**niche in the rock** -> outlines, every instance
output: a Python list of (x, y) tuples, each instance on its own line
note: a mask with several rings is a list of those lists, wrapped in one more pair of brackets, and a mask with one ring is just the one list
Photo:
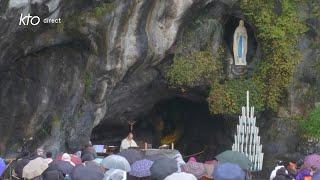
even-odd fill
[[(224, 40), (227, 46), (228, 50), (228, 52), (230, 52), (233, 58), (233, 39), (235, 30), (239, 25), (240, 18), (236, 16), (229, 16), (226, 21), (225, 25), (224, 26)], [(244, 20), (244, 24), (247, 31), (248, 37), (248, 47), (247, 56), (246, 61), (247, 59), (247, 64), (250, 64), (256, 55), (257, 46), (258, 44), (255, 37), (254, 31), (252, 27), (248, 22)]]
[(175, 148), (179, 150), (184, 156), (204, 151), (199, 158), (203, 159), (207, 159), (211, 158), (218, 153), (230, 148), (232, 144), (232, 139), (233, 135), (232, 132), (234, 128), (234, 121), (225, 119), (221, 116), (212, 116), (208, 109), (208, 104), (205, 102), (194, 101), (183, 98), (176, 97), (171, 99), (165, 100), (158, 103), (154, 106), (152, 111), (146, 116), (141, 118), (137, 127), (138, 129), (140, 123), (150, 122), (153, 132), (152, 145), (155, 147), (165, 144), (171, 144), (172, 141), (175, 141)]
[[(223, 116), (212, 116), (209, 111), (208, 104), (204, 101), (201, 102), (179, 97), (176, 97), (161, 101), (154, 105), (151, 111), (146, 113), (135, 119), (136, 123), (135, 122), (133, 133), (138, 144), (143, 148), (144, 142), (151, 143), (154, 149), (164, 144), (170, 144), (173, 140), (175, 143), (175, 148), (179, 150), (184, 155), (188, 155), (204, 151), (199, 157), (201, 159), (210, 159), (215, 155), (227, 149), (231, 149), (232, 143), (233, 131), (236, 125), (234, 120), (224, 118)], [(129, 130), (129, 125), (125, 124), (117, 126), (105, 122), (96, 127), (93, 131), (91, 139), (96, 144), (112, 144), (119, 145), (122, 138), (125, 137)]]

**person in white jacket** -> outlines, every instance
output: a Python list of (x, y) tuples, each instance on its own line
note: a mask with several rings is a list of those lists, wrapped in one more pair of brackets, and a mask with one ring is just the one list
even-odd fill
[(131, 131), (126, 138), (122, 140), (120, 148), (120, 151), (127, 149), (129, 149), (131, 147), (138, 147), (138, 146), (134, 140), (133, 139), (133, 134)]
[[(285, 168), (283, 161), (279, 161), (277, 164), (277, 165), (273, 171), (272, 171), (270, 176), (270, 180), (273, 180), (276, 176), (276, 172), (281, 168)], [(286, 169), (286, 174), (288, 174), (288, 172)]]

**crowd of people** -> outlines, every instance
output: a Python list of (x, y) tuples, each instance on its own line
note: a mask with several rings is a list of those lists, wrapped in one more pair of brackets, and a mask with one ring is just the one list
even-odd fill
[[(250, 168), (247, 163), (235, 162), (234, 157), (238, 152), (228, 150), (218, 156), (209, 161), (203, 162), (197, 162), (196, 157), (190, 157), (186, 163), (180, 153), (175, 150), (168, 150), (169, 154), (157, 154), (153, 150), (148, 154), (146, 149), (140, 150), (133, 138), (133, 134), (129, 133), (127, 137), (122, 140), (119, 153), (114, 153), (104, 157), (97, 153), (95, 147), (90, 142), (81, 149), (81, 151), (55, 154), (49, 151), (45, 151), (39, 147), (32, 155), (21, 157), (7, 165), (4, 160), (0, 158), (0, 180), (2, 180), (3, 175), (10, 165), (11, 169), (7, 174), (16, 179), (49, 180), (132, 180), (138, 179), (153, 180), (206, 180), (210, 179), (221, 180), (249, 180), (253, 179), (250, 173)], [(320, 155), (313, 154), (308, 156), (302, 161), (286, 163), (279, 161), (270, 176), (270, 180), (320, 180)], [(231, 156), (230, 161), (224, 156), (225, 163), (221, 160), (222, 154)]]
[(320, 169), (315, 165), (319, 165), (320, 161), (320, 156), (319, 156), (315, 154), (309, 156), (310, 158), (304, 161), (300, 160), (297, 162), (293, 161), (286, 163), (282, 162), (284, 161), (279, 161), (274, 169), (271, 173), (270, 178), (270, 180), (320, 180)]

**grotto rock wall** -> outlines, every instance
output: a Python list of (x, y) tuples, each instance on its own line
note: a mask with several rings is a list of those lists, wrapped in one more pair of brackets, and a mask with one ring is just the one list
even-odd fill
[[(179, 30), (186, 20), (190, 12), (197, 12), (209, 5), (220, 12), (225, 12), (236, 1), (228, 0), (215, 1), (211, 0), (168, 0), (164, 1), (156, 0), (108, 0), (98, 1), (94, 0), (84, 1), (72, 0), (68, 1), (56, 0), (43, 1), (39, 0), (24, 1), (8, 0), (1, 0), (0, 5), (0, 108), (0, 153), (6, 153), (18, 150), (24, 138), (33, 137), (34, 145), (42, 145), (54, 151), (77, 148), (88, 142), (92, 128), (101, 122), (120, 124), (151, 108), (153, 103), (171, 95), (163, 82), (163, 71), (170, 60), (170, 50), (174, 44)], [(19, 18), (21, 13), (25, 15), (29, 13), (42, 17), (61, 18), (63, 23), (57, 25), (43, 24), (36, 26), (19, 26)]]
[[(153, 104), (160, 100), (173, 96), (176, 92), (167, 87), (164, 78), (164, 72), (172, 60), (172, 56), (181, 38), (184, 34), (183, 30), (189, 25), (190, 19), (197, 18), (198, 14), (206, 13), (207, 17), (199, 28), (209, 33), (185, 39), (190, 48), (201, 49), (203, 40), (208, 36), (212, 53), (216, 51), (223, 40), (224, 26), (229, 15), (241, 15), (235, 0), (85, 0), (0, 0), (0, 154), (13, 152), (19, 149), (24, 138), (33, 137), (34, 145), (42, 145), (54, 151), (77, 148), (88, 142), (92, 129), (100, 123), (106, 123), (112, 125), (126, 125), (127, 120), (133, 119), (151, 109)], [(309, 71), (319, 55), (310, 45), (319, 40), (315, 37), (312, 31), (301, 37), (300, 46), (302, 55), (302, 62), (297, 68), (293, 84), (288, 90), (288, 99), (277, 116), (286, 118), (290, 118), (292, 113), (305, 114), (305, 107), (310, 108), (319, 100), (319, 93), (318, 74), (315, 70)], [(57, 25), (43, 24), (36, 26), (18, 26), (20, 13), (25, 14), (29, 13), (42, 17), (61, 18), (63, 23)], [(270, 117), (262, 127), (277, 126), (277, 122)], [(264, 132), (266, 141), (272, 136), (272, 132)], [(301, 6), (301, 13), (308, 12), (308, 8)], [(318, 24), (318, 20), (306, 19)], [(301, 91), (310, 96), (302, 96)], [(285, 147), (280, 153), (286, 153)], [(212, 25), (213, 29), (205, 29)], [(314, 97), (308, 100), (304, 97)], [(276, 136), (285, 136), (278, 133)]]

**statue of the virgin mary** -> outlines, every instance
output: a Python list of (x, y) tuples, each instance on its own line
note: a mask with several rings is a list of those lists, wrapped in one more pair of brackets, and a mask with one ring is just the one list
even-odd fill
[(236, 29), (234, 33), (233, 42), (233, 49), (234, 59), (235, 65), (247, 65), (246, 59), (247, 49), (247, 42), (248, 38), (247, 31), (244, 25), (244, 21), (242, 20), (240, 20), (239, 25)]

